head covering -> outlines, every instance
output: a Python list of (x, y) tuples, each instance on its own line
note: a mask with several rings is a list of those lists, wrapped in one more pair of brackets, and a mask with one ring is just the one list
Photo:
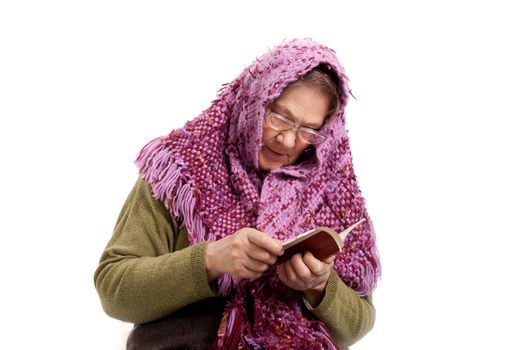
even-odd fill
[[(350, 94), (347, 76), (332, 50), (310, 39), (298, 39), (284, 42), (253, 62), (233, 81), (221, 89), (216, 100), (196, 118), (187, 122), (183, 128), (172, 131), (169, 135), (155, 139), (144, 147), (137, 158), (137, 164), (144, 179), (150, 183), (155, 197), (163, 201), (176, 222), (182, 221), (187, 227), (191, 244), (209, 240), (218, 240), (244, 227), (253, 227), (283, 241), (298, 234), (319, 226), (328, 226), (339, 232), (365, 216), (367, 220), (347, 237), (343, 250), (338, 254), (333, 267), (343, 281), (361, 296), (371, 294), (381, 270), (375, 243), (375, 234), (354, 174), (350, 149), (344, 122), (344, 110)], [(218, 279), (219, 294), (232, 296), (232, 300), (225, 312), (226, 327), (220, 330), (217, 342), (218, 346), (235, 348), (240, 345), (257, 348), (336, 348), (335, 344), (321, 322), (302, 312), (300, 294), (282, 285), (273, 267), (256, 281), (234, 280), (225, 274)], [(260, 150), (264, 116), (268, 105), (277, 98), (290, 83), (301, 79), (306, 73), (321, 65), (335, 73), (341, 101), (339, 109), (324, 122), (321, 132), (328, 136), (325, 142), (317, 146), (304, 161), (262, 173), (258, 165), (258, 154)]]

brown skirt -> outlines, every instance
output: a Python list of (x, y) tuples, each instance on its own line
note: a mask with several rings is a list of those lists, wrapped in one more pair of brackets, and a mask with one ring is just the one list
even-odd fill
[(127, 343), (127, 350), (157, 350), (180, 349), (210, 349), (218, 330), (225, 304), (224, 298), (210, 298), (187, 306), (161, 319), (147, 323), (135, 325), (128, 338)]

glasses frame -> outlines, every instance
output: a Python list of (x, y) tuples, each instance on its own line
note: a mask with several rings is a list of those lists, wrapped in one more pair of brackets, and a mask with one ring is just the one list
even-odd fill
[[(268, 109), (266, 113), (265, 119), (266, 119), (270, 128), (276, 131), (281, 131), (279, 132), (293, 130), (299, 139), (301, 139), (304, 143), (314, 145), (318, 145), (322, 143), (326, 140), (326, 136), (322, 134), (318, 131), (312, 128), (303, 126), (296, 126), (293, 121), (280, 114)], [(299, 131), (304, 131), (312, 134), (316, 136), (320, 137), (321, 141), (317, 142), (311, 142), (307, 140), (303, 137)], [(284, 128), (279, 128), (271, 124), (271, 120), (267, 120), (270, 116), (274, 117), (287, 124), (290, 127)]]

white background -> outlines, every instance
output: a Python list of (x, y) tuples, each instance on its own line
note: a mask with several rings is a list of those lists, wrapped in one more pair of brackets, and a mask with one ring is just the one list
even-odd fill
[(208, 106), (223, 83), (231, 81), (246, 65), (285, 38), (310, 37), (335, 49), (350, 78), (356, 98), (347, 108), (348, 124), (357, 175), (375, 225), (384, 273), (375, 294), (377, 321), (374, 330), (352, 349), (525, 349), (523, 255), (525, 179), (524, 160), (525, 13), (516, 1), (267, 1), (251, 2), (107, 1), (1, 1), (0, 5), (0, 112), (1, 248), (0, 349), (122, 349), (130, 326), (103, 314), (91, 279), (121, 207), (138, 174), (132, 162), (144, 143), (183, 124)]

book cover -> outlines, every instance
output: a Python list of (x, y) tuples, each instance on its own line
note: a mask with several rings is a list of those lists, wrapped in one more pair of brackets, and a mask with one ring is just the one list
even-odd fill
[(346, 237), (353, 229), (367, 220), (363, 218), (340, 233), (336, 232), (330, 228), (326, 227), (319, 227), (301, 234), (283, 243), (284, 254), (277, 259), (277, 263), (281, 263), (286, 261), (296, 254), (309, 251), (319, 260), (323, 260), (338, 253), (343, 247), (344, 241)]

